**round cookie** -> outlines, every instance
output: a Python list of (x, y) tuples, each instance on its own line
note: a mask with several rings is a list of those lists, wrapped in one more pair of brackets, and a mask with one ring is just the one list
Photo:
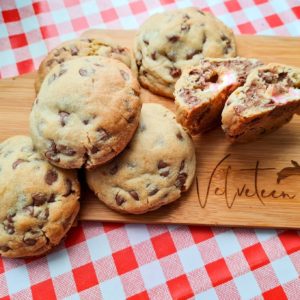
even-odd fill
[(174, 201), (180, 197), (182, 192), (186, 191), (191, 185), (194, 177), (196, 164), (194, 145), (190, 137), (176, 121), (173, 113), (167, 109), (160, 105), (147, 103), (142, 108), (140, 124), (137, 132), (128, 146), (121, 154), (108, 163), (94, 170), (85, 172), (88, 185), (96, 194), (101, 201), (111, 208), (120, 212), (138, 214), (144, 213), (158, 208), (164, 205)]
[(138, 69), (138, 76), (141, 84), (153, 92), (157, 94), (173, 98), (174, 85), (185, 67), (190, 67), (198, 64), (201, 58), (206, 57), (232, 57), (236, 56), (236, 47), (233, 32), (220, 21), (209, 13), (203, 12), (195, 8), (185, 8), (180, 10), (169, 11), (151, 16), (141, 27), (135, 39), (134, 48), (134, 54)]
[(37, 150), (53, 164), (63, 168), (78, 168), (82, 167), (91, 168), (106, 162), (122, 151), (131, 139), (138, 125), (141, 106), (138, 82), (126, 65), (116, 60), (97, 56), (91, 57), (82, 57), (75, 60), (70, 60), (53, 68), (45, 79), (33, 107), (30, 117), (31, 134)]
[(51, 69), (57, 65), (63, 63), (68, 60), (75, 59), (79, 57), (86, 56), (100, 56), (113, 58), (118, 60), (124, 63), (130, 68), (135, 67), (132, 69), (136, 68), (131, 52), (128, 48), (118, 45), (114, 41), (103, 37), (100, 39), (84, 38), (71, 40), (63, 43), (50, 51), (40, 64), (35, 81), (35, 89), (37, 94), (40, 89), (41, 85), (44, 79)]
[(79, 210), (79, 200), (80, 188), (76, 172), (71, 170), (65, 170), (59, 169), (51, 165), (38, 154), (33, 147), (31, 137), (23, 136), (16, 136), (6, 140), (0, 144), (0, 221), (0, 255), (8, 257), (20, 257), (35, 256), (43, 254), (47, 252), (54, 246), (58, 244), (70, 228)]

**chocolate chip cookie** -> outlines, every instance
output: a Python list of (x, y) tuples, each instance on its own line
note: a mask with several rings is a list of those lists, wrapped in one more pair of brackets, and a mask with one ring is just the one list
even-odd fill
[(238, 87), (243, 85), (249, 72), (263, 63), (255, 59), (237, 58), (225, 58), (223, 59), (204, 59), (196, 66), (185, 69), (180, 79), (176, 82), (174, 96), (175, 96), (176, 112), (177, 121), (181, 123), (184, 127), (188, 129), (191, 134), (198, 134), (206, 131), (220, 124), (221, 120), (221, 114), (226, 100), (230, 94)]
[(222, 126), (227, 136), (231, 142), (247, 142), (255, 139), (267, 133), (272, 132), (291, 120), (293, 114), (300, 110), (300, 69), (284, 65), (276, 64), (268, 64), (252, 71), (248, 76), (245, 85), (240, 87), (231, 94), (226, 103), (222, 115)]
[(236, 46), (234, 36), (232, 30), (210, 14), (199, 10), (196, 8), (185, 8), (153, 15), (141, 26), (134, 43), (134, 54), (138, 69), (138, 76), (141, 84), (154, 93), (173, 98), (174, 85), (182, 73), (183, 68), (197, 65), (202, 57), (232, 57), (236, 56)]
[(194, 146), (190, 137), (176, 121), (173, 113), (161, 105), (148, 103), (143, 105), (139, 127), (135, 135), (132, 140), (124, 151), (110, 162), (94, 170), (86, 171), (86, 176), (89, 187), (93, 190), (101, 201), (111, 208), (124, 213), (141, 214), (158, 208), (164, 205), (174, 201), (180, 197), (182, 192), (186, 191), (192, 183), (194, 177), (196, 164)]
[(79, 200), (80, 189), (76, 172), (69, 170), (64, 170), (54, 167), (41, 157), (34, 149), (31, 138), (26, 136), (16, 136), (6, 140), (0, 144), (0, 189), (1, 193), (0, 204), (0, 255), (8, 257), (21, 257), (41, 255), (48, 251), (54, 246), (58, 244), (70, 228), (79, 210)]
[(41, 63), (37, 73), (37, 76), (35, 82), (35, 89), (37, 94), (43, 81), (46, 76), (55, 65), (61, 64), (68, 60), (73, 59), (84, 56), (101, 56), (113, 58), (118, 60), (126, 64), (130, 68), (135, 65), (132, 58), (131, 52), (128, 48), (118, 45), (114, 41), (107, 38), (102, 37), (101, 39), (84, 38), (71, 40), (64, 43), (53, 49), (44, 59)]
[(53, 164), (63, 168), (79, 168), (83, 166), (89, 168), (105, 163), (121, 152), (131, 139), (138, 125), (141, 106), (138, 82), (126, 65), (114, 59), (97, 56), (91, 56), (70, 60), (54, 67), (45, 78), (33, 107), (30, 118), (31, 135), (35, 146), (39, 152)]

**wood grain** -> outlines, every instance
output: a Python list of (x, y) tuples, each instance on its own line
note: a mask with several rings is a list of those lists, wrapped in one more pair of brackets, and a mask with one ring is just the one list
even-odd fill
[[(225, 139), (221, 130), (217, 129), (194, 139), (197, 153), (197, 176), (192, 188), (179, 200), (154, 212), (139, 216), (123, 215), (112, 211), (99, 202), (84, 185), (82, 197), (82, 205), (79, 217), (82, 220), (95, 220), (134, 223), (160, 223), (263, 227), (286, 228), (300, 228), (300, 166), (292, 165), (291, 160), (300, 163), (300, 116), (295, 116), (291, 123), (261, 140), (246, 145), (230, 145)], [(0, 81), (0, 140), (16, 134), (28, 134), (28, 116), (35, 96), (33, 88), (34, 73), (28, 75)], [(294, 38), (251, 36), (238, 36), (237, 41), (240, 56), (261, 58), (264, 62), (277, 62), (300, 66), (300, 39)], [(105, 35), (115, 38), (119, 43), (131, 46), (134, 31), (105, 31), (93, 30), (84, 34), (91, 37)], [(174, 110), (173, 101), (152, 94), (143, 89), (141, 98), (146, 102), (158, 102)]]

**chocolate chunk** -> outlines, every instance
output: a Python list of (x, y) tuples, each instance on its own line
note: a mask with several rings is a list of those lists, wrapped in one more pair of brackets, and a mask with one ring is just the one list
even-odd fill
[(162, 160), (159, 160), (158, 164), (157, 165), (158, 169), (161, 169), (166, 167), (170, 165)]
[(154, 188), (152, 189), (148, 192), (149, 197), (150, 196), (155, 195), (158, 191), (158, 189), (156, 188)]
[(171, 68), (170, 69), (170, 75), (174, 78), (176, 78), (180, 76), (181, 74), (181, 70), (175, 67)]
[(158, 51), (155, 51), (151, 53), (151, 58), (154, 60), (156, 60), (157, 56), (156, 58), (157, 52)]
[(94, 144), (91, 149), (91, 153), (93, 154), (97, 154), (95, 153), (99, 152), (98, 146), (97, 148)]
[(12, 169), (16, 169), (18, 165), (24, 162), (27, 162), (27, 160), (21, 159), (17, 159), (12, 165)]
[(218, 81), (219, 75), (216, 73), (214, 74), (210, 77), (209, 82), (216, 83)]
[(75, 45), (74, 45), (70, 47), (72, 57), (73, 56), (77, 56), (79, 52), (79, 50), (77, 46)]
[(45, 182), (49, 185), (52, 185), (56, 180), (57, 182), (58, 176), (58, 175), (56, 171), (54, 170), (48, 170), (46, 174), (44, 180), (45, 178)]
[(120, 193), (116, 194), (115, 198), (117, 205), (121, 206), (126, 200), (120, 195), (118, 194)]
[(130, 77), (128, 73), (123, 70), (120, 70), (121, 75), (125, 81), (128, 81)]
[(87, 120), (84, 120), (82, 121), (84, 125), (87, 125), (89, 122), (89, 120), (85, 119)]
[(178, 132), (176, 135), (176, 136), (179, 140), (183, 140), (183, 136), (182, 136), (181, 132)]
[(61, 126), (65, 126), (67, 119), (68, 118), (70, 114), (69, 113), (64, 111), (60, 111), (59, 113)]
[(58, 158), (53, 157), (57, 155), (57, 150), (56, 145), (54, 141), (50, 141), (51, 143), (48, 151), (45, 152), (45, 157), (50, 160), (54, 162), (58, 162), (61, 160)]
[(102, 128), (100, 128), (96, 131), (98, 131), (98, 138), (99, 140), (104, 141), (108, 140), (110, 138), (110, 134), (104, 129)]
[(72, 183), (70, 179), (66, 179), (65, 181), (66, 187), (66, 192), (62, 195), (65, 197), (66, 197), (73, 193), (74, 191), (72, 189)]
[(168, 37), (168, 40), (173, 43), (177, 42), (180, 38), (180, 37), (176, 35), (172, 35), (174, 36)]
[(6, 252), (12, 249), (6, 245), (2, 245), (1, 247), (0, 245), (0, 251), (5, 252)]
[(193, 51), (186, 55), (186, 59), (189, 60), (191, 59), (196, 55), (201, 53), (201, 50), (193, 50)]
[(48, 66), (48, 67), (52, 65), (56, 60), (55, 59), (51, 59), (47, 61), (46, 66)]
[(133, 190), (129, 191), (129, 194), (137, 201), (139, 201), (139, 197), (137, 192)]
[(118, 169), (118, 165), (117, 164), (113, 165), (110, 169), (109, 172), (111, 175), (115, 175), (117, 173)]
[(287, 77), (288, 73), (286, 72), (282, 72), (278, 74), (278, 81), (282, 81)]
[(36, 194), (32, 194), (33, 205), (38, 206), (40, 206), (47, 202), (48, 198), (47, 194), (43, 193), (34, 193)]
[(176, 187), (181, 189), (182, 191), (185, 190), (184, 184), (185, 184), (187, 178), (187, 174), (185, 173), (179, 173), (176, 179), (175, 184)]
[(27, 238), (25, 239), (24, 237), (23, 241), (26, 245), (31, 246), (35, 245), (37, 241), (35, 239), (31, 238)]
[(74, 156), (76, 153), (77, 152), (73, 149), (67, 146), (63, 145), (58, 145), (56, 146), (57, 152), (58, 152), (63, 154), (67, 156)]

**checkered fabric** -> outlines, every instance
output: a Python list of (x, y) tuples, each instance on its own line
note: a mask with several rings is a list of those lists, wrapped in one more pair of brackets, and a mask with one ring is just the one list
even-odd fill
[[(78, 227), (72, 229), (65, 242), (49, 255), (41, 258), (20, 260), (0, 259), (0, 299), (126, 299), (185, 299), (193, 297), (197, 299), (300, 299), (300, 237), (298, 231), (286, 231), (174, 226), (104, 224), (97, 222), (81, 222)], [(0, 0), (0, 77), (7, 77), (29, 72), (35, 69), (48, 50), (65, 40), (78, 36), (81, 31), (91, 27), (112, 29), (117, 28), (131, 29), (137, 28), (150, 14), (178, 7), (195, 6), (210, 12), (217, 16), (237, 33), (254, 34), (300, 36), (300, 0), (277, 1), (259, 0), (200, 1), (144, 0), (127, 1), (123, 0), (62, 0), (41, 1), (19, 0)]]

